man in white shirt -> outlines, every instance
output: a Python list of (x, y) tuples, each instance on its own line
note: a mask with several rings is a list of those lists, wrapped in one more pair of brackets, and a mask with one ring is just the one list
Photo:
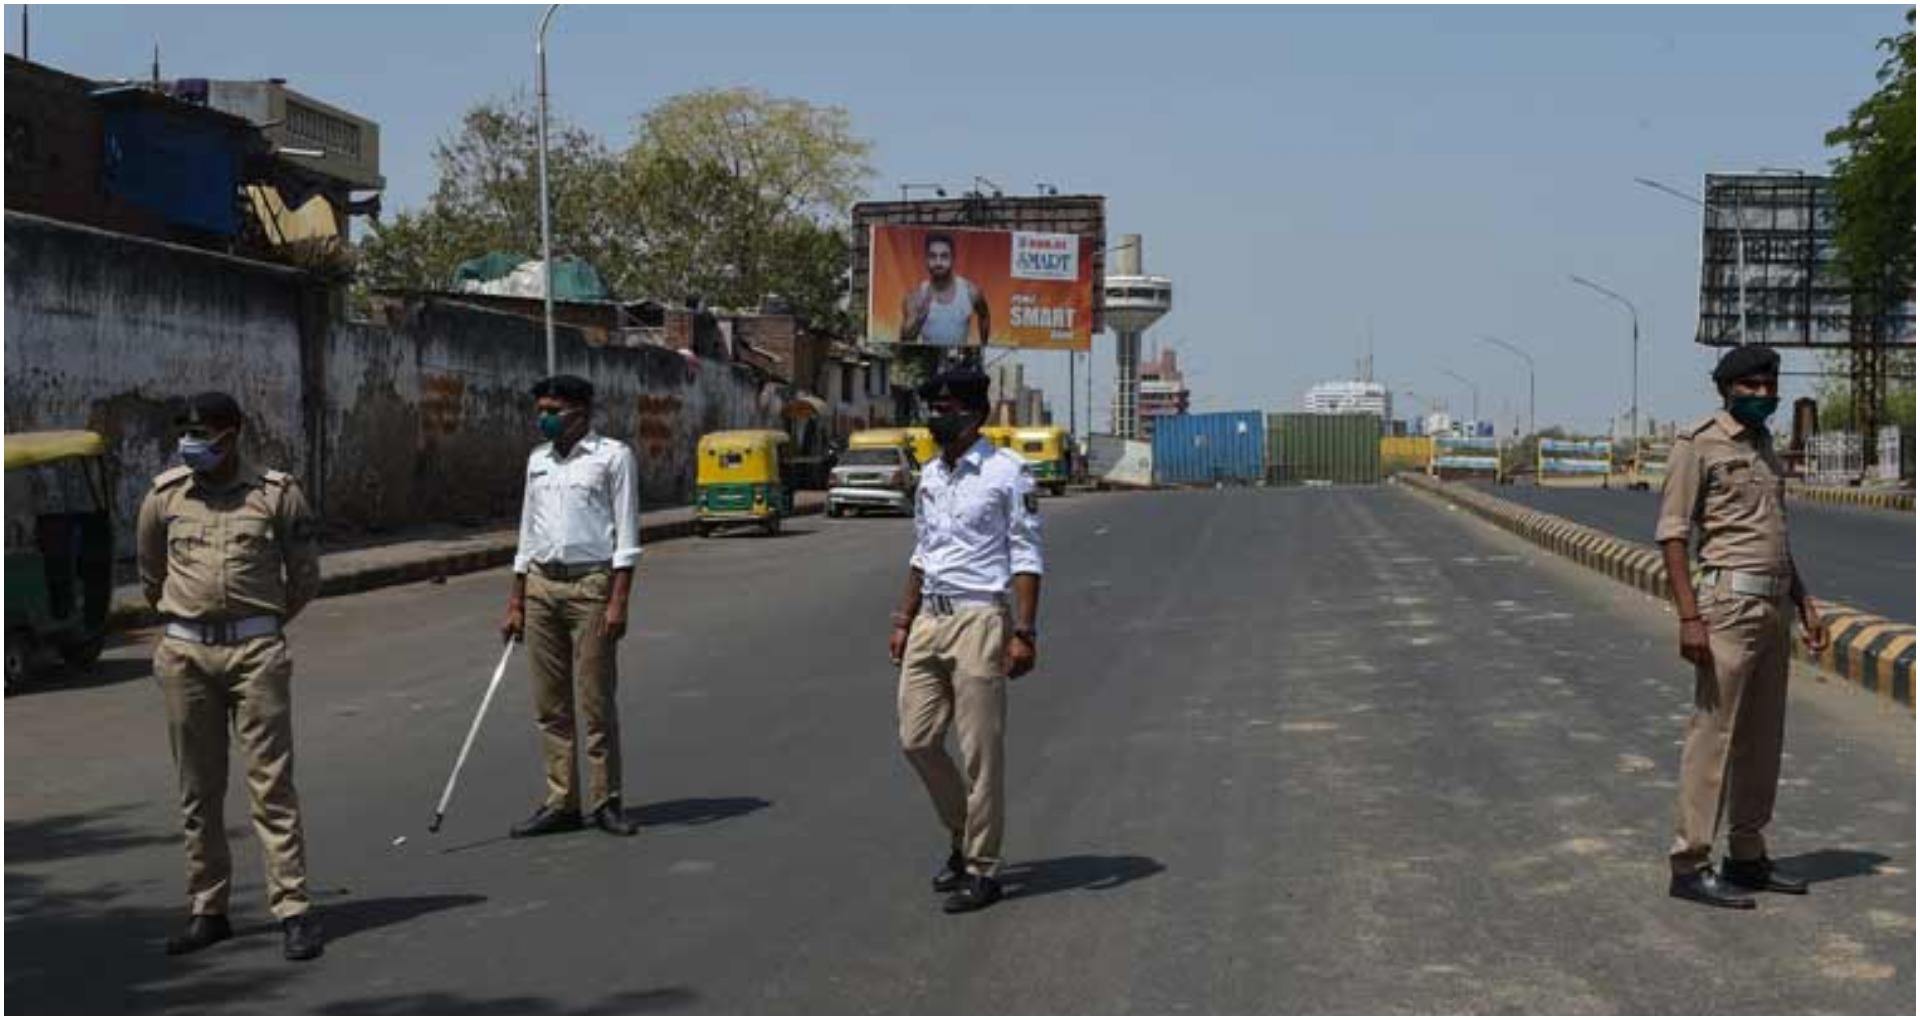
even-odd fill
[[(925, 467), (917, 494), (916, 541), (900, 610), (894, 615), (888, 650), (900, 671), (898, 701), (900, 741), (907, 758), (921, 777), (950, 840), (949, 858), (932, 883), (936, 892), (948, 893), (946, 913), (963, 913), (988, 907), (1003, 896), (998, 880), (1004, 820), (1004, 739), (1007, 682), (1031, 671), (1037, 660), (1036, 622), (1043, 569), (1037, 497), (1025, 460), (984, 440), (979, 431), (988, 411), (988, 379), (976, 370), (964, 369), (938, 374), (919, 390), (929, 412), (928, 425), (942, 453)], [(956, 731), (966, 770), (958, 767), (944, 746), (950, 724)]]
[(616, 643), (625, 635), (633, 573), (640, 554), (637, 465), (627, 445), (594, 432), (591, 422), (593, 388), (586, 379), (562, 374), (541, 381), (533, 388), (540, 431), (549, 439), (529, 456), (513, 588), (502, 634), (509, 640), (527, 640), (530, 652), (537, 718), (546, 764), (547, 798), (533, 816), (510, 831), (517, 838), (574, 830), (584, 824), (575, 749), (576, 690), (588, 769), (587, 821), (609, 834), (631, 836), (638, 830), (622, 811), (620, 746), (616, 697)]
[(991, 311), (985, 294), (969, 280), (955, 273), (955, 240), (951, 234), (933, 233), (925, 237), (924, 250), (928, 279), (909, 292), (902, 301), (901, 342), (947, 347), (971, 346), (969, 325), (976, 326), (978, 346), (986, 346), (991, 334)]

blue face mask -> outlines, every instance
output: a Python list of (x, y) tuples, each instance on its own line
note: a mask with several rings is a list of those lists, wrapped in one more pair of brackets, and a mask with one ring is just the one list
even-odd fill
[(206, 473), (217, 469), (224, 459), (215, 439), (183, 436), (178, 440), (178, 451), (183, 463), (196, 472)]
[(567, 429), (567, 412), (544, 411), (538, 415), (538, 427), (543, 436), (550, 441), (558, 441), (565, 433)]
[(1748, 427), (1761, 428), (1777, 409), (1779, 402), (1778, 397), (1751, 395), (1731, 397), (1728, 402), (1729, 413), (1737, 420)]

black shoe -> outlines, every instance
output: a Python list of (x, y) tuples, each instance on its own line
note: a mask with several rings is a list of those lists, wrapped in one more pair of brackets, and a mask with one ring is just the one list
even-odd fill
[(619, 800), (615, 798), (607, 801), (593, 813), (590, 820), (592, 825), (602, 831), (616, 836), (629, 837), (638, 833), (639, 826), (627, 819)]
[(1809, 887), (1807, 881), (1779, 872), (1770, 859), (1763, 857), (1755, 860), (1739, 861), (1729, 858), (1724, 859), (1720, 872), (1725, 881), (1746, 890), (1797, 895), (1807, 895)]
[(992, 877), (980, 875), (968, 875), (959, 889), (949, 896), (943, 905), (944, 912), (951, 914), (960, 914), (984, 909), (999, 901), (1003, 895), (1001, 885)]
[(1718, 876), (1710, 869), (1703, 869), (1688, 875), (1675, 875), (1671, 880), (1669, 892), (1671, 896), (1717, 907), (1746, 910), (1756, 908), (1756, 902)]
[(932, 890), (937, 893), (950, 893), (959, 889), (966, 877), (966, 868), (965, 859), (957, 849), (951, 852), (943, 867), (932, 879)]
[(525, 838), (578, 830), (583, 825), (580, 813), (574, 809), (561, 809), (543, 806), (525, 821), (512, 827), (509, 834), (514, 838)]
[(284, 942), (283, 952), (286, 959), (292, 961), (305, 961), (318, 958), (323, 954), (324, 940), (318, 921), (305, 914), (288, 918), (282, 922)]
[(171, 956), (186, 955), (209, 947), (232, 937), (233, 932), (226, 915), (193, 915), (185, 929), (180, 934), (170, 937), (165, 944), (165, 954)]

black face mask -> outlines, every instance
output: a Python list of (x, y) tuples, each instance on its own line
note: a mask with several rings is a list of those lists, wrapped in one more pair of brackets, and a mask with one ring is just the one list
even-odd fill
[(957, 412), (959, 413), (930, 415), (927, 421), (927, 426), (936, 443), (944, 448), (951, 445), (966, 433), (978, 420), (978, 416), (971, 412)]

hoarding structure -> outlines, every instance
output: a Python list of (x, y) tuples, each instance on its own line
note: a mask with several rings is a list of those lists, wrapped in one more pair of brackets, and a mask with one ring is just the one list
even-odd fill
[(1094, 287), (1091, 269), (1095, 243), (1091, 238), (1066, 233), (886, 224), (871, 225), (866, 336), (870, 342), (956, 348), (989, 346), (1044, 350), (1089, 351), (1093, 329)]
[[(1105, 329), (1103, 297), (1106, 259), (1104, 197), (1095, 196), (992, 197), (971, 195), (959, 199), (860, 203), (852, 209), (850, 307), (861, 320), (861, 334), (879, 342), (898, 342), (900, 306), (905, 293), (895, 291), (891, 301), (875, 299), (875, 240), (881, 227), (943, 228), (959, 242), (973, 240), (958, 236), (961, 231), (995, 231), (1007, 234), (1004, 275), (1012, 281), (1015, 252), (1011, 235), (1071, 235), (1080, 242), (1075, 246), (1075, 288), (1083, 288), (1085, 315), (1075, 314), (1071, 340), (1052, 339), (1061, 318), (1058, 304), (1023, 304), (1025, 309), (1050, 308), (1047, 312), (1021, 311), (1019, 320), (1045, 330), (1047, 338), (1030, 343), (1009, 343), (995, 336), (994, 345), (1081, 351), (1089, 350), (1091, 335)], [(1017, 319), (1009, 305), (994, 306), (989, 286), (989, 312), (997, 321), (995, 331)], [(904, 266), (926, 279), (924, 237)], [(883, 251), (880, 257), (889, 263), (881, 286), (894, 289), (901, 259)], [(1058, 239), (1027, 248), (1029, 254), (1060, 255)], [(1028, 261), (1028, 271), (1060, 273), (1059, 262)], [(1021, 282), (1064, 286), (1063, 281), (1042, 279)], [(881, 310), (876, 323), (870, 309)], [(955, 250), (956, 262), (967, 255)], [(977, 323), (968, 323), (977, 338)], [(888, 238), (903, 236), (887, 231)]]
[(1701, 287), (1696, 342), (1713, 347), (1762, 342), (1776, 347), (1850, 349), (1855, 430), (1865, 433), (1883, 417), (1888, 350), (1914, 342), (1914, 304), (1910, 281), (1893, 285), (1903, 293), (1886, 293), (1887, 281), (1850, 281), (1837, 267), (1838, 204), (1828, 177), (1802, 174), (1707, 174), (1701, 252)]

